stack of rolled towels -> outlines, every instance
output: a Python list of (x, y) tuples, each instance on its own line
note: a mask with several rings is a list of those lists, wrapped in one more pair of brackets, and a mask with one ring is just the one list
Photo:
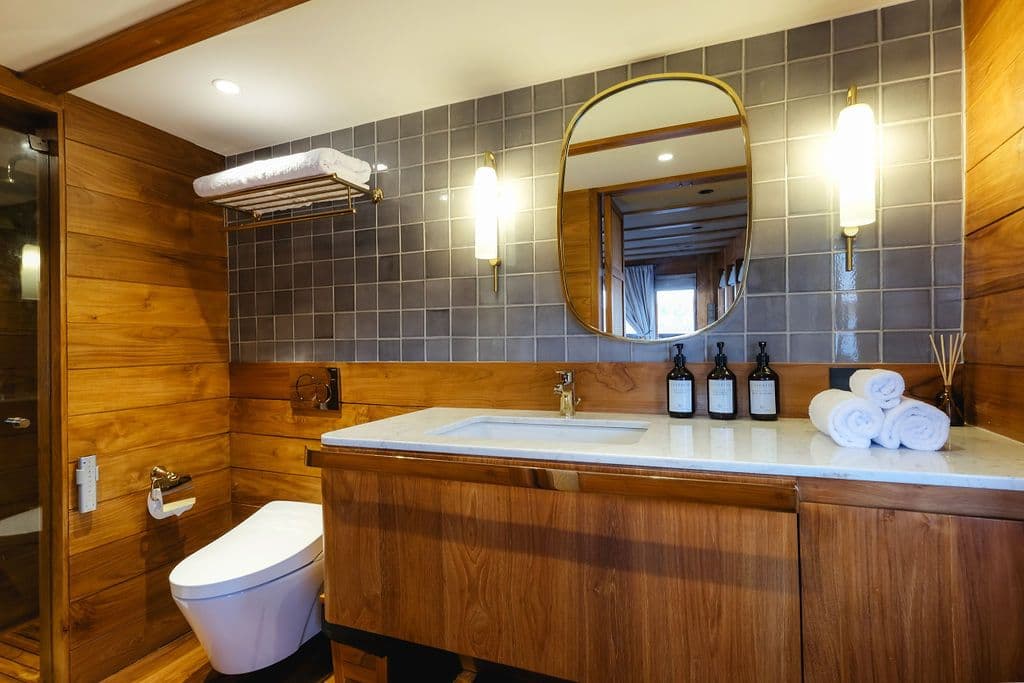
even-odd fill
[(915, 450), (934, 451), (943, 447), (949, 437), (950, 417), (932, 405), (904, 396), (905, 381), (899, 373), (886, 369), (857, 370), (850, 379), (850, 391), (831, 389), (821, 392), (812, 399), (809, 409), (810, 419), (816, 428), (829, 436), (840, 446), (850, 448), (868, 448), (873, 442), (886, 448), (896, 449), (902, 446)]

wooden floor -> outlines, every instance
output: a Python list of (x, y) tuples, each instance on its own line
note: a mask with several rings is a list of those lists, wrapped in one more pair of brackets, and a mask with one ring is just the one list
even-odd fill
[(39, 627), (38, 620), (32, 620), (22, 624), (0, 631), (0, 681), (36, 682), (40, 680), (39, 665)]
[(322, 635), (309, 641), (297, 652), (287, 659), (273, 666), (251, 674), (232, 676), (224, 675), (212, 670), (203, 649), (191, 632), (106, 679), (106, 683), (199, 683), (213, 681), (220, 683), (333, 683), (329, 645)]

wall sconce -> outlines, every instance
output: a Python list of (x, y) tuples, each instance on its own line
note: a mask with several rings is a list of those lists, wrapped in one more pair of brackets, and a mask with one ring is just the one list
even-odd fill
[(875, 124), (873, 112), (869, 105), (857, 102), (857, 86), (850, 86), (847, 95), (847, 106), (839, 114), (834, 139), (835, 165), (838, 175), (840, 224), (846, 244), (846, 271), (853, 271), (853, 244), (861, 226), (876, 222), (876, 200), (875, 196), (877, 165), (876, 160)]
[(38, 245), (26, 244), (22, 246), (20, 275), (21, 293), (21, 300), (32, 300), (37, 301), (39, 297), (41, 260), (40, 249)]
[(498, 292), (498, 269), (501, 263), (498, 253), (498, 221), (499, 207), (498, 184), (496, 172), (495, 155), (490, 152), (484, 152), (482, 163), (476, 170), (474, 179), (475, 253), (477, 259), (486, 260), (490, 263), (493, 273), (493, 292)]

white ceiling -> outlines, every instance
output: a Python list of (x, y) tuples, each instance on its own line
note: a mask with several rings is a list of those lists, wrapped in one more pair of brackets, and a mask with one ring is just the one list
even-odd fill
[(4, 0), (0, 9), (0, 64), (16, 71), (22, 71), (182, 4), (182, 0)]
[[(78, 89), (76, 94), (226, 155), (340, 128), (691, 48), (798, 26), (889, 4), (892, 0), (732, 0), (718, 3), (701, 0), (650, 0), (641, 7), (618, 0), (520, 0), (516, 2), (378, 0), (371, 3), (348, 0), (314, 0)], [(175, 0), (32, 0), (8, 0), (0, 5), (0, 64), (19, 71), (178, 4)], [(236, 98), (222, 96), (208, 84), (219, 76), (237, 81), (244, 91)]]

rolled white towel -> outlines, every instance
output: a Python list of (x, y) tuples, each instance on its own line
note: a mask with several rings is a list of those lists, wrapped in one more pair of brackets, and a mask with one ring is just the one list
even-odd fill
[(812, 422), (818, 430), (830, 436), (838, 445), (849, 448), (868, 448), (881, 429), (883, 421), (883, 411), (875, 404), (848, 391), (830, 389), (817, 394), (812, 400), (809, 407), (809, 415)]
[(877, 443), (887, 448), (898, 448), (902, 445), (911, 449), (925, 451), (934, 451), (943, 447), (948, 439), (950, 424), (949, 417), (936, 407), (914, 399), (903, 398), (897, 406), (885, 412), (884, 419), (880, 433), (874, 439)]
[(877, 404), (883, 411), (898, 406), (905, 389), (905, 382), (903, 377), (895, 371), (880, 369), (863, 369), (855, 371), (850, 379), (850, 388), (853, 394)]
[(333, 173), (352, 183), (365, 186), (371, 175), (371, 168), (368, 163), (330, 148), (318, 148), (312, 150), (275, 158), (254, 161), (240, 166), (197, 178), (193, 182), (194, 191), (200, 197), (220, 196), (248, 189), (258, 189), (267, 185), (315, 177)]

